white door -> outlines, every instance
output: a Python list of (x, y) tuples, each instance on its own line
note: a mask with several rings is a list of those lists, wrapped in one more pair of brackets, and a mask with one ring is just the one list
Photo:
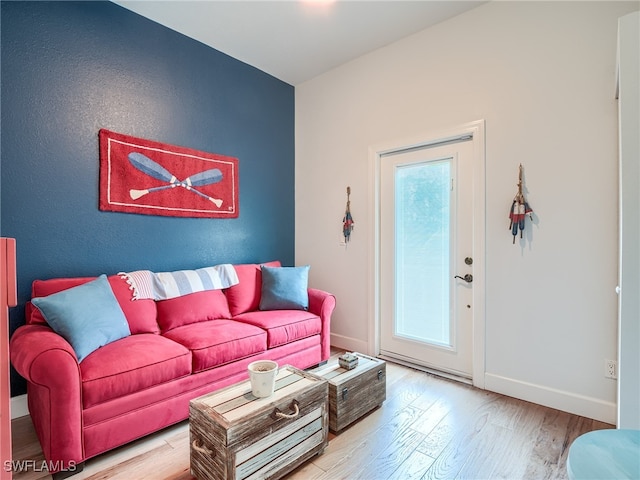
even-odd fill
[(471, 379), (473, 368), (473, 200), (473, 141), (466, 139), (445, 144), (385, 153), (380, 159), (380, 354)]

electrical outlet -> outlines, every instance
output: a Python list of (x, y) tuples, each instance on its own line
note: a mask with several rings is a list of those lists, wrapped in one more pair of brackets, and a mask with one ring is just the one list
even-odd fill
[(605, 378), (617, 379), (617, 362), (614, 360), (605, 359)]

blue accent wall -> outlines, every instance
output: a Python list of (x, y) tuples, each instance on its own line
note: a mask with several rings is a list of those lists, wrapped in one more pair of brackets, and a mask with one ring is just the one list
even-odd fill
[[(279, 259), (287, 266), (294, 262), (294, 88), (259, 70), (109, 2), (1, 2), (1, 60), (0, 235), (17, 238), (19, 306), (10, 310), (11, 332), (24, 322), (24, 303), (29, 299), (32, 280), (66, 276), (90, 276), (140, 269), (159, 271), (196, 268), (221, 263), (257, 262)], [(99, 180), (98, 133), (100, 128), (163, 142), (239, 158), (240, 204), (238, 219), (189, 219), (98, 211)], [(12, 395), (25, 393), (24, 381), (13, 372)]]

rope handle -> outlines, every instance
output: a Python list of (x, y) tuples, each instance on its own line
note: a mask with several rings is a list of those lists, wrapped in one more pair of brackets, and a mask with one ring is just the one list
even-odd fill
[(215, 455), (215, 452), (208, 449), (209, 448), (198, 446), (197, 441), (198, 443), (197, 439), (194, 439), (192, 443), (192, 448), (196, 451), (206, 455), (213, 456)]
[(277, 419), (291, 419), (296, 418), (299, 414), (299, 403), (295, 398), (292, 402), (290, 409), (294, 412), (290, 414), (286, 414), (282, 412), (276, 407), (274, 410), (273, 416)]

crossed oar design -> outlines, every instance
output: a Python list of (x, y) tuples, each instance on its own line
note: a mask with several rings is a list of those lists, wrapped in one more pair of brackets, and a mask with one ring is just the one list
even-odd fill
[(181, 181), (159, 164), (142, 154), (137, 152), (131, 152), (128, 156), (129, 162), (138, 170), (152, 177), (170, 183), (166, 185), (141, 190), (131, 189), (129, 193), (132, 199), (136, 200), (149, 193), (161, 190), (178, 187), (182, 187), (213, 202), (219, 209), (224, 200), (213, 198), (193, 188), (195, 186), (203, 186), (213, 184), (221, 181), (223, 177), (220, 169), (210, 169), (193, 175)]

